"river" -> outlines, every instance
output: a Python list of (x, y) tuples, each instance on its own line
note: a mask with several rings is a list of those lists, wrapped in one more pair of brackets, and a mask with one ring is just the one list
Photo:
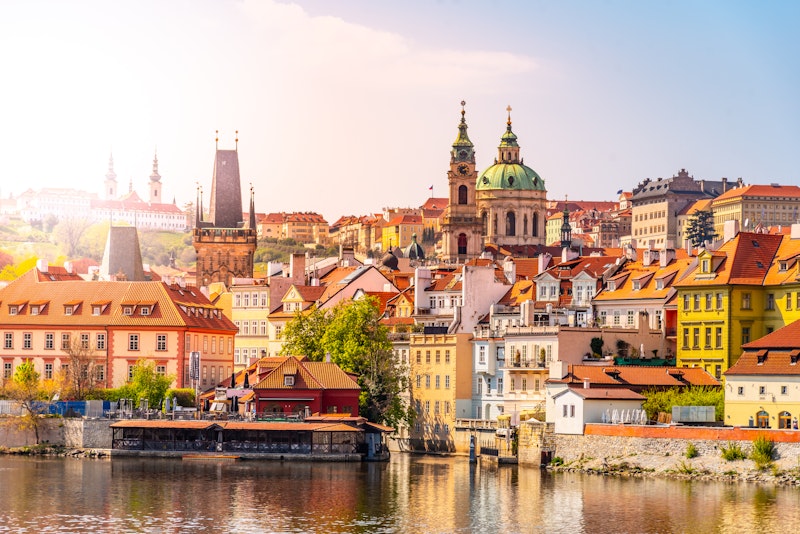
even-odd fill
[(463, 457), (432, 457), (395, 454), (389, 462), (357, 464), (256, 461), (153, 459), (118, 459), (110, 460), (0, 456), (0, 532), (38, 533), (211, 532), (240, 533), (273, 532), (465, 533), (470, 532), (614, 533), (625, 532), (788, 532), (800, 519), (800, 490), (738, 483), (609, 478), (575, 473), (551, 473), (534, 468), (512, 466), (490, 467), (473, 466)]

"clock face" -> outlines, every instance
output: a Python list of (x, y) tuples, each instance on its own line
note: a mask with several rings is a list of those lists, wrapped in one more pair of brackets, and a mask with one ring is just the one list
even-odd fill
[(459, 166), (458, 169), (459, 174), (464, 175), (465, 175), (469, 172), (469, 168), (467, 165), (463, 164)]

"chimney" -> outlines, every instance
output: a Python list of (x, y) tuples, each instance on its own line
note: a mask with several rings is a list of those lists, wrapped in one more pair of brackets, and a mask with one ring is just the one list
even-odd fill
[(327, 363), (331, 363), (331, 355), (329, 351), (325, 353), (325, 362)]
[(541, 273), (547, 269), (549, 264), (552, 257), (549, 253), (544, 252), (539, 255), (538, 260), (538, 272)]
[(734, 220), (725, 221), (723, 224), (723, 242), (727, 242), (734, 238), (738, 234), (740, 230), (739, 221), (734, 219)]
[(661, 267), (667, 267), (670, 263), (672, 261), (676, 258), (676, 252), (674, 248), (668, 248), (661, 251), (659, 255), (659, 263)]
[(293, 253), (290, 257), (290, 265), (289, 270), (292, 283), (300, 285), (305, 285), (305, 253)]
[(722, 180), (722, 193), (725, 193), (727, 190), (727, 181), (728, 181), (727, 177), (722, 177), (721, 182)]
[(64, 264), (65, 271), (69, 274), (74, 274), (73, 262), (69, 261), (65, 261)]
[(48, 263), (46, 259), (38, 259), (36, 263), (36, 267), (39, 271), (43, 273), (47, 273), (49, 268)]
[(583, 379), (583, 388), (586, 389), (590, 389), (590, 378), (587, 377)]

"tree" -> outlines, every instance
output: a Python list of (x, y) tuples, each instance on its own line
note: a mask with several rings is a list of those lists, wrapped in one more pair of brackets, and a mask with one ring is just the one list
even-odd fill
[(64, 247), (64, 251), (68, 257), (74, 257), (78, 251), (84, 232), (91, 224), (87, 219), (79, 218), (69, 218), (61, 221), (55, 226), (53, 233), (56, 241)]
[(89, 344), (88, 338), (81, 339), (77, 336), (73, 336), (70, 343), (69, 347), (64, 350), (68, 360), (68, 364), (64, 374), (64, 384), (67, 389), (64, 393), (66, 398), (77, 400), (85, 400), (91, 397), (98, 387), (103, 385), (101, 380), (102, 360), (96, 356), (94, 347)]
[(321, 361), (329, 352), (333, 362), (346, 372), (356, 375), (361, 390), (359, 406), (361, 414), (374, 422), (379, 422), (394, 426), (401, 422), (413, 423), (413, 412), (400, 395), (407, 387), (405, 369), (395, 360), (386, 328), (380, 324), (380, 315), (377, 300), (371, 296), (357, 300), (341, 303), (329, 312), (314, 310), (307, 316), (297, 315), (284, 329), (285, 348), (283, 354), (307, 355), (312, 360)]
[(33, 430), (36, 444), (40, 443), (39, 431), (41, 426), (41, 401), (46, 399), (40, 387), (39, 374), (36, 370), (32, 361), (27, 360), (17, 366), (11, 381), (6, 388), (6, 395), (20, 405), (23, 412), (22, 416), (11, 420), (16, 427), (21, 430)]
[(147, 399), (149, 407), (153, 408), (159, 406), (165, 398), (166, 394), (175, 378), (170, 375), (161, 375), (156, 371), (155, 364), (151, 361), (143, 360), (139, 360), (134, 366), (131, 380), (119, 389), (122, 397), (133, 399), (134, 405), (138, 405), (142, 399)]
[(687, 230), (685, 236), (691, 243), (693, 247), (703, 246), (707, 242), (713, 242), (718, 236), (715, 231), (714, 226), (714, 215), (712, 211), (708, 210), (699, 210), (689, 217)]

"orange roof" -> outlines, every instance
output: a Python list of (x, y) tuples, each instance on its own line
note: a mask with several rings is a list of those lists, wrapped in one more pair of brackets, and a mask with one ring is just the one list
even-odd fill
[(793, 185), (748, 185), (748, 186), (733, 188), (720, 195), (714, 201), (714, 205), (722, 201), (742, 197), (768, 197), (795, 198), (800, 202), (800, 187)]
[[(255, 389), (353, 389), (360, 390), (360, 387), (352, 377), (343, 371), (336, 364), (327, 362), (313, 362), (293, 356), (288, 358), (274, 369), (260, 382), (252, 387)], [(294, 385), (287, 385), (283, 378), (288, 375), (294, 376)]]
[[(606, 399), (621, 400), (645, 400), (645, 397), (627, 388), (611, 388), (591, 387), (587, 388), (575, 386), (570, 386), (568, 390), (571, 391), (583, 398), (589, 400), (602, 400)], [(554, 394), (553, 399), (559, 396), (567, 391), (567, 390)]]
[(614, 366), (604, 367), (585, 365), (568, 365), (568, 375), (563, 379), (550, 381), (572, 384), (582, 384), (588, 377), (590, 385), (621, 386), (642, 386), (646, 387), (653, 386), (719, 386), (720, 384), (717, 380), (702, 368), (653, 367), (647, 366)]

